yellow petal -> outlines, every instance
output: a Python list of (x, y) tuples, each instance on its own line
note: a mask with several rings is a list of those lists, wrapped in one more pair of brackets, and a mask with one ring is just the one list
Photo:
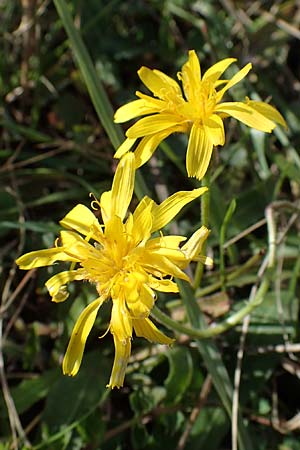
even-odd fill
[(193, 234), (190, 238), (184, 245), (181, 249), (185, 256), (188, 262), (192, 260), (197, 256), (198, 256), (201, 251), (203, 245), (207, 238), (209, 234), (209, 230), (204, 226), (203, 226), (195, 232)]
[(272, 121), (260, 113), (256, 110), (244, 103), (240, 102), (225, 102), (227, 103), (222, 103), (215, 108), (215, 112), (219, 112), (227, 114), (231, 116), (245, 124), (251, 127), (264, 132), (271, 132), (275, 128), (276, 124)]
[(145, 248), (149, 250), (152, 249), (160, 248), (160, 247), (177, 249), (179, 248), (179, 244), (187, 239), (186, 237), (182, 236), (170, 235), (166, 235), (168, 236), (162, 236), (154, 238), (153, 238), (147, 242)]
[(111, 193), (111, 215), (116, 215), (123, 220), (126, 214), (127, 210), (132, 198), (134, 186), (135, 170), (135, 158), (133, 153), (130, 152), (123, 156), (118, 165), (113, 181)]
[(123, 386), (125, 375), (126, 370), (131, 351), (131, 342), (130, 338), (125, 340), (121, 340), (114, 334), (115, 355), (114, 362), (110, 379), (107, 387), (112, 389), (116, 387), (119, 388)]
[(99, 224), (97, 219), (91, 210), (82, 204), (78, 204), (59, 222), (64, 228), (71, 229), (77, 231), (85, 236), (90, 235), (92, 227), (100, 228)]
[(136, 160), (136, 168), (140, 167), (144, 164), (150, 159), (157, 148), (162, 141), (167, 138), (170, 134), (175, 132), (175, 128), (170, 128), (161, 132), (158, 132), (152, 135), (144, 137), (139, 144), (134, 152)]
[(112, 192), (110, 191), (112, 190), (103, 192), (100, 198), (100, 206), (102, 219), (104, 224), (105, 224), (108, 222), (112, 215), (111, 209), (112, 207), (112, 202), (111, 198)]
[(170, 92), (173, 94), (181, 95), (181, 91), (180, 87), (177, 82), (162, 72), (158, 70), (152, 70), (143, 66), (139, 69), (138, 74), (141, 80), (145, 85), (155, 96), (160, 98), (164, 98), (165, 94)]
[(154, 201), (150, 198), (147, 196), (146, 196), (142, 198), (142, 199), (138, 204), (133, 214), (133, 222), (135, 223), (139, 221), (140, 220), (140, 216), (143, 215), (145, 210), (148, 210), (148, 206), (151, 204), (152, 206), (154, 203)]
[(199, 60), (195, 51), (191, 50), (189, 53), (189, 58), (187, 62), (183, 65), (181, 73), (178, 74), (179, 79), (181, 79), (183, 84), (183, 89), (187, 100), (192, 101), (190, 102), (196, 101), (196, 97), (197, 97), (200, 89), (201, 73), (200, 65)]
[(154, 252), (149, 252), (147, 259), (143, 263), (144, 268), (153, 275), (157, 277), (161, 277), (170, 276), (179, 278), (185, 280), (189, 282), (190, 280), (187, 274), (182, 271), (178, 266), (179, 262), (173, 263), (171, 260), (164, 256), (155, 254)]
[(85, 346), (87, 338), (94, 324), (98, 311), (100, 307), (104, 302), (105, 298), (101, 297), (94, 301), (84, 309), (77, 320), (72, 332), (71, 338), (69, 342), (67, 350), (63, 360), (63, 373), (67, 375), (74, 376), (76, 375), (80, 367)]
[(162, 292), (171, 292), (175, 293), (180, 291), (177, 285), (174, 281), (167, 279), (158, 279), (151, 276), (149, 278), (148, 285), (153, 289)]
[(243, 79), (248, 73), (251, 69), (253, 64), (249, 63), (245, 66), (231, 78), (225, 86), (219, 91), (218, 90), (217, 101), (218, 103), (222, 98), (224, 96), (225, 92)]
[(176, 262), (177, 264), (177, 261), (185, 261), (185, 256), (181, 251), (180, 249), (176, 249), (164, 247), (161, 247), (154, 250), (152, 250), (151, 254), (160, 255), (161, 255), (168, 258), (169, 259)]
[(132, 236), (134, 244), (137, 245), (141, 242), (144, 241), (144, 242), (150, 238), (152, 227), (152, 211), (151, 213), (153, 203), (151, 202), (143, 210), (143, 214), (135, 214), (133, 217), (134, 222), (133, 223)]
[(248, 100), (250, 99), (246, 100), (246, 104), (248, 105), (265, 117), (281, 125), (287, 129), (287, 125), (285, 120), (278, 110), (272, 106), (265, 102), (259, 101)]
[(69, 261), (71, 262), (76, 260), (64, 252), (62, 248), (61, 248), (42, 249), (44, 250), (33, 251), (25, 254), (19, 257), (16, 262), (20, 269), (27, 270), (40, 267), (47, 266), (51, 265), (57, 261)]
[(133, 321), (133, 325), (135, 332), (138, 337), (144, 337), (151, 342), (156, 342), (162, 344), (171, 345), (174, 341), (174, 339), (169, 338), (160, 331), (157, 328), (150, 319), (146, 318), (144, 319), (134, 319)]
[(128, 250), (128, 241), (127, 237), (125, 233), (126, 228), (119, 216), (114, 216), (106, 223), (105, 232), (105, 239), (110, 248), (111, 257), (111, 261), (118, 261), (121, 266), (122, 263), (122, 258), (127, 254)]
[(159, 114), (148, 116), (141, 119), (137, 122), (131, 127), (127, 130), (126, 135), (129, 138), (137, 138), (141, 137), (155, 134), (184, 123), (185, 119), (175, 114), (167, 113), (159, 113)]
[(114, 121), (118, 123), (120, 123), (128, 121), (132, 119), (141, 115), (149, 114), (153, 112), (152, 108), (149, 108), (149, 106), (146, 101), (142, 99), (138, 99), (130, 102), (120, 107), (116, 112), (114, 116)]
[(126, 297), (126, 302), (132, 318), (136, 318), (141, 319), (149, 316), (149, 314), (154, 304), (156, 298), (154, 293), (152, 289), (145, 284), (141, 284), (136, 301), (131, 302)]
[(83, 239), (80, 235), (75, 232), (70, 231), (66, 231), (62, 230), (60, 234), (60, 238), (64, 248), (66, 254), (75, 261), (80, 261), (85, 259), (89, 257), (94, 254), (97, 250), (93, 246)]
[(207, 186), (189, 191), (180, 191), (175, 193), (162, 202), (160, 205), (154, 204), (152, 209), (153, 219), (152, 232), (156, 231), (162, 228), (173, 219), (184, 206), (193, 200), (200, 196), (208, 190)]
[(224, 145), (225, 139), (225, 135), (223, 122), (221, 118), (215, 114), (214, 114), (207, 118), (206, 118), (203, 124), (204, 131), (208, 137), (208, 141), (212, 142), (213, 146)]
[(204, 74), (202, 80), (205, 81), (209, 81), (213, 83), (215, 83), (225, 71), (232, 63), (236, 61), (236, 59), (234, 58), (227, 58), (218, 62), (209, 68)]
[(187, 172), (189, 177), (195, 177), (200, 180), (202, 179), (206, 172), (210, 162), (213, 146), (213, 145), (208, 135), (203, 128), (195, 124), (192, 127), (189, 139), (187, 152), (186, 159), (186, 164)]
[(63, 302), (68, 298), (69, 294), (66, 288), (66, 284), (74, 280), (82, 280), (86, 278), (85, 273), (82, 269), (77, 269), (79, 270), (74, 270), (61, 272), (55, 275), (48, 280), (45, 284), (51, 297), (52, 297), (52, 301), (57, 302)]
[(136, 139), (132, 139), (126, 138), (124, 141), (117, 150), (114, 155), (114, 158), (118, 158), (119, 159), (129, 151), (132, 147), (136, 141)]
[(127, 341), (127, 339), (131, 339), (132, 335), (132, 320), (128, 312), (126, 305), (125, 300), (122, 294), (117, 298), (113, 298), (113, 303), (111, 315), (110, 328), (112, 334), (117, 337), (118, 341)]
[(136, 96), (144, 100), (147, 104), (149, 108), (149, 111), (151, 108), (151, 112), (148, 113), (155, 113), (167, 108), (168, 104), (167, 101), (152, 97), (143, 93), (139, 91), (136, 91)]

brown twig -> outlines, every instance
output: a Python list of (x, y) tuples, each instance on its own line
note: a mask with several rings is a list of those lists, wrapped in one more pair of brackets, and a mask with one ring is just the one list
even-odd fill
[(193, 426), (195, 422), (207, 400), (210, 391), (212, 386), (212, 380), (210, 375), (208, 375), (205, 380), (202, 387), (197, 405), (192, 409), (191, 413), (184, 431), (179, 440), (176, 450), (183, 450), (186, 446), (188, 438), (191, 432)]

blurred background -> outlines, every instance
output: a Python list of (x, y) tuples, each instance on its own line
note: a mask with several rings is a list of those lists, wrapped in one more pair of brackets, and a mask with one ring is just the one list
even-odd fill
[[(230, 421), (210, 381), (209, 373), (192, 339), (181, 335), (172, 349), (154, 345), (138, 338), (133, 339), (133, 350), (123, 390), (109, 391), (105, 388), (112, 365), (114, 351), (111, 335), (98, 339), (107, 329), (110, 311), (109, 304), (103, 307), (89, 338), (81, 370), (73, 380), (62, 375), (61, 363), (74, 322), (85, 305), (96, 297), (95, 289), (87, 284), (71, 285), (69, 301), (58, 305), (51, 302), (43, 283), (52, 275), (52, 267), (26, 273), (17, 269), (13, 260), (25, 252), (53, 246), (59, 229), (58, 221), (78, 202), (90, 206), (89, 192), (98, 196), (110, 187), (116, 164), (113, 147), (96, 114), (61, 20), (51, 0), (0, 0), (1, 28), (0, 64), (0, 259), (1, 263), (0, 282), (2, 301), (0, 308), (0, 373), (2, 388), (0, 403), (0, 449), (25, 448), (60, 450), (190, 449), (227, 450), (231, 448)], [(215, 260), (214, 269), (205, 272), (198, 295), (199, 305), (209, 324), (225, 318), (248, 298), (267, 247), (265, 208), (274, 201), (290, 202), (296, 210), (279, 208), (275, 216), (279, 239), (274, 282), (262, 305), (253, 313), (246, 339), (240, 384), (240, 409), (255, 450), (300, 450), (300, 421), (299, 311), (300, 241), (299, 237), (300, 127), (300, 2), (296, 0), (277, 1), (191, 0), (141, 0), (129, 1), (74, 0), (66, 2), (114, 109), (135, 98), (135, 90), (146, 92), (136, 73), (142, 65), (160, 69), (174, 78), (186, 60), (189, 49), (196, 49), (203, 71), (222, 58), (235, 57), (238, 61), (228, 72), (229, 77), (250, 61), (254, 68), (245, 80), (233, 89), (227, 98), (241, 100), (246, 96), (267, 101), (278, 108), (288, 123), (288, 131), (279, 128), (271, 135), (265, 135), (228, 119), (226, 123), (226, 145), (215, 150), (211, 168), (211, 210), (208, 252)], [(186, 137), (181, 135), (169, 138), (140, 173), (157, 201), (169, 193), (195, 187), (195, 181), (187, 179), (184, 167)], [(241, 332), (240, 326), (215, 339), (232, 381), (234, 376)], [(179, 234), (190, 235), (200, 224), (199, 204), (194, 203), (178, 217), (175, 225)], [(177, 296), (159, 295), (159, 306), (179, 321), (186, 319)], [(227, 208), (233, 198), (238, 206), (226, 227), (226, 246), (220, 246), (220, 233)], [(226, 283), (220, 284), (220, 247), (224, 250)]]

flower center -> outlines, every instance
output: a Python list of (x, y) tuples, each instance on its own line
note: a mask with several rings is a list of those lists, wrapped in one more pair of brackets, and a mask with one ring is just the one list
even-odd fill
[(207, 80), (200, 82), (199, 86), (189, 91), (189, 95), (186, 100), (181, 96), (171, 90), (166, 90), (159, 95), (165, 100), (166, 104), (165, 112), (175, 114), (180, 116), (180, 120), (186, 120), (191, 123), (198, 122), (202, 123), (213, 114), (217, 101), (217, 92), (214, 86), (214, 84)]

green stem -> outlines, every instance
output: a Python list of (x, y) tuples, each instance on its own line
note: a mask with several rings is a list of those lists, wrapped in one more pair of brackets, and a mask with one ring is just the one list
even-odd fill
[[(201, 224), (207, 227), (209, 226), (209, 221), (210, 199), (210, 194), (209, 189), (206, 193), (201, 196)], [(196, 267), (195, 275), (194, 280), (194, 287), (195, 289), (199, 287), (201, 283), (204, 268), (203, 264), (199, 262)], [(208, 173), (206, 173), (201, 182), (202, 187), (203, 186), (209, 186), (209, 184), (210, 178)], [(206, 240), (202, 248), (202, 255), (205, 255), (206, 251)]]
[(236, 203), (235, 199), (233, 199), (230, 204), (226, 212), (220, 231), (220, 239), (219, 243), (220, 259), (220, 276), (222, 291), (225, 292), (226, 290), (226, 283), (225, 262), (225, 252), (224, 247), (225, 239), (227, 228), (233, 213), (234, 213), (236, 207)]
[(167, 315), (161, 311), (158, 307), (154, 306), (152, 310), (151, 315), (159, 322), (168, 328), (187, 335), (193, 338), (200, 339), (207, 339), (218, 335), (230, 329), (239, 323), (258, 306), (260, 305), (270, 286), (270, 277), (266, 275), (257, 292), (254, 298), (238, 311), (216, 325), (202, 329), (195, 328), (184, 325), (172, 319)]
[[(250, 257), (248, 261), (226, 276), (228, 286), (234, 285), (232, 282), (240, 276), (247, 272), (251, 268), (257, 264), (262, 257), (262, 253), (258, 253)], [(216, 291), (221, 288), (221, 283), (220, 278), (219, 280), (209, 285), (199, 289), (195, 293), (195, 298), (201, 298), (210, 294)], [(176, 300), (168, 301), (167, 306), (170, 310), (171, 309), (182, 305), (182, 301), (180, 299)]]

